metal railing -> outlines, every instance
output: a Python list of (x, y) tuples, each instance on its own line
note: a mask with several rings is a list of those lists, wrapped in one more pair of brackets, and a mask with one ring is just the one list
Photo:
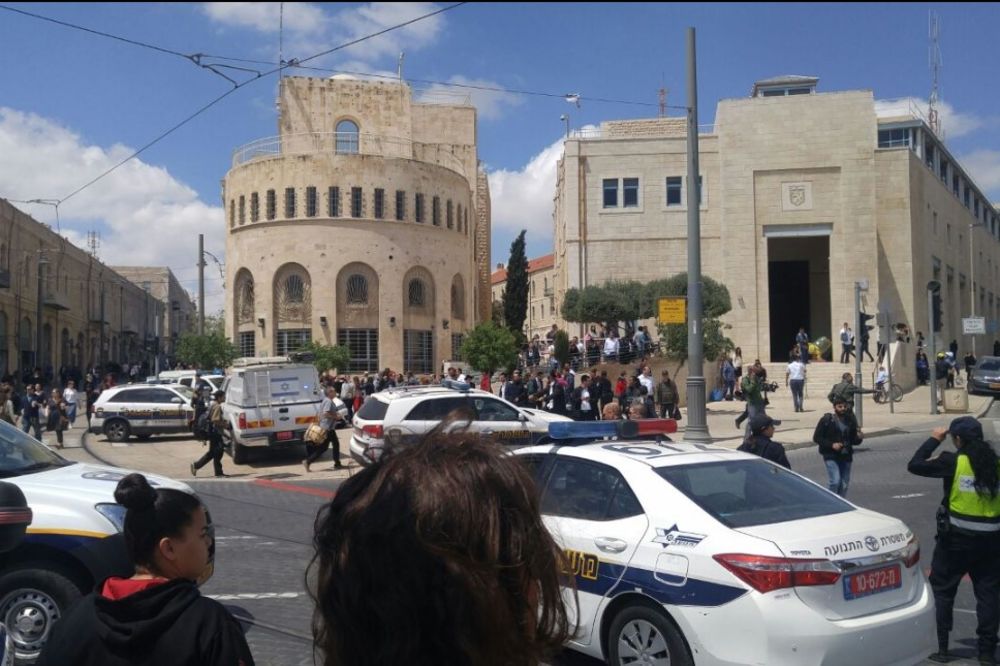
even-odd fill
[[(646, 139), (683, 138), (683, 135), (678, 137), (658, 135), (635, 134), (633, 135), (617, 132), (604, 133), (600, 127), (586, 127), (578, 129), (571, 130), (568, 138), (572, 139), (587, 140), (592, 140), (605, 138), (626, 140), (631, 139)], [(699, 135), (714, 134), (716, 129), (715, 124), (700, 124), (698, 128)]]

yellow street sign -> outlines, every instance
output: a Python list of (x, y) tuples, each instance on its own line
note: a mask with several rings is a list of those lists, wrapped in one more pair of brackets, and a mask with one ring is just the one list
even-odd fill
[(658, 299), (658, 324), (682, 324), (686, 323), (686, 297), (669, 297)]

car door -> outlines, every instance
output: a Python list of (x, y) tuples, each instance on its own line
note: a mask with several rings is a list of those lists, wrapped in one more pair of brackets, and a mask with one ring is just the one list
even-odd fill
[(585, 645), (591, 643), (598, 611), (604, 598), (620, 580), (648, 527), (648, 522), (640, 504), (621, 473), (611, 466), (571, 456), (557, 455), (547, 478), (541, 501), (541, 512), (547, 528), (566, 553), (569, 568), (576, 578), (578, 613), (574, 613), (571, 590), (564, 590), (564, 598), (577, 626), (575, 642)]
[(521, 414), (515, 407), (504, 401), (490, 397), (473, 395), (470, 400), (476, 416), (475, 420), (471, 425), (472, 429), (483, 434), (492, 435), (504, 444), (523, 446), (531, 443), (531, 433), (528, 428), (526, 422), (521, 420)]
[(121, 412), (126, 418), (133, 434), (147, 434), (156, 430), (157, 424), (153, 414), (157, 407), (153, 401), (152, 388), (134, 388), (125, 390), (115, 396), (116, 402), (123, 402)]
[(178, 392), (163, 388), (153, 389), (154, 395), (154, 402), (158, 405), (159, 413), (158, 422), (163, 432), (185, 432), (189, 430), (188, 424), (190, 409), (188, 401), (182, 396)]

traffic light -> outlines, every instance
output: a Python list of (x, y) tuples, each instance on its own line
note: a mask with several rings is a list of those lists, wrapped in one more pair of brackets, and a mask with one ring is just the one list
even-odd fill
[(932, 293), (932, 328), (934, 332), (940, 332), (942, 329), (942, 320), (941, 297), (940, 293)]
[(874, 327), (866, 323), (875, 318), (875, 315), (866, 313), (861, 310), (858, 315), (857, 335), (864, 341), (870, 337), (869, 331), (871, 331)]

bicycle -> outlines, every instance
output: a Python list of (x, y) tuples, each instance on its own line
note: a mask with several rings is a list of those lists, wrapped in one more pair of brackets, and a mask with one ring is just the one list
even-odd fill
[(875, 392), (873, 394), (873, 400), (878, 404), (882, 404), (887, 402), (891, 391), (891, 395), (893, 402), (899, 402), (902, 400), (903, 394), (902, 388), (897, 383), (891, 383), (891, 389), (887, 390), (884, 386), (875, 388)]

